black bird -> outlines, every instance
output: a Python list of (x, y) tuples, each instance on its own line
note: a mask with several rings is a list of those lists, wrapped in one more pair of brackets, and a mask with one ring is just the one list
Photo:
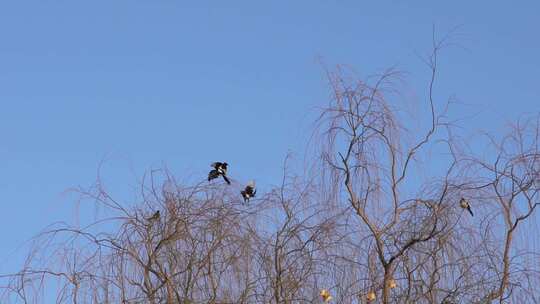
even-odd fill
[(209, 172), (208, 177), (208, 181), (212, 180), (219, 177), (220, 176), (222, 176), (226, 183), (230, 185), (230, 180), (226, 177), (228, 163), (224, 162), (215, 162), (210, 165), (214, 168), (214, 169)]
[(247, 185), (244, 190), (241, 191), (241, 194), (244, 199), (244, 202), (249, 202), (250, 199), (256, 196), (255, 182), (254, 181), (250, 181)]
[(471, 215), (471, 216), (475, 216), (474, 215), (472, 211), (469, 203), (465, 198), (461, 198), (460, 201), (460, 207), (464, 209), (467, 209), (468, 211)]
[(160, 218), (160, 212), (159, 210), (155, 212), (151, 217), (147, 218), (148, 221), (152, 221), (157, 220)]

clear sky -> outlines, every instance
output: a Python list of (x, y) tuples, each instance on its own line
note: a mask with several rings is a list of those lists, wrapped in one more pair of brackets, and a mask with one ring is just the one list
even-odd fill
[(231, 174), (242, 180), (254, 178), (262, 185), (278, 184), (283, 160), (288, 151), (303, 152), (317, 106), (326, 105), (329, 91), (319, 57), (329, 66), (340, 63), (354, 67), (359, 74), (366, 76), (393, 65), (407, 72), (411, 90), (423, 97), (428, 72), (417, 56), (429, 51), (433, 24), (441, 35), (459, 25), (454, 41), (463, 47), (448, 49), (442, 53), (438, 96), (456, 95), (462, 104), (452, 112), (462, 118), (473, 112), (475, 117), (464, 122), (468, 128), (502, 131), (503, 121), (516, 119), (520, 114), (540, 111), (540, 38), (540, 4), (536, 1), (287, 1), (95, 1), (0, 1), (0, 201), (3, 215), (0, 226), (0, 272), (13, 270), (16, 248), (53, 221), (71, 221), (76, 211), (73, 196), (63, 194), (69, 187), (90, 185), (95, 179), (100, 161), (106, 160), (102, 173), (109, 188), (120, 192), (129, 191), (145, 170), (165, 164), (179, 177), (205, 177), (211, 161), (226, 160), (231, 164)]

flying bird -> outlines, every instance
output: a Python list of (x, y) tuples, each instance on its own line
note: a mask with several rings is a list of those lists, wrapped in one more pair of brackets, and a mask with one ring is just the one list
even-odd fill
[(148, 221), (152, 221), (157, 220), (160, 218), (160, 212), (159, 210), (155, 212), (151, 217), (147, 218)]
[(210, 181), (221, 176), (222, 176), (226, 183), (230, 185), (230, 180), (226, 177), (228, 163), (224, 162), (215, 162), (211, 164), (211, 165), (214, 169), (209, 172), (208, 177), (208, 181)]
[(470, 216), (474, 216), (474, 215), (472, 211), (469, 203), (465, 198), (461, 198), (459, 204), (460, 202), (460, 207), (464, 209), (468, 210), (468, 212), (472, 215)]
[(254, 181), (250, 181), (246, 186), (244, 190), (241, 191), (241, 194), (244, 199), (244, 202), (249, 202), (250, 199), (256, 196), (255, 182)]
[(323, 288), (320, 292), (320, 296), (321, 296), (324, 302), (329, 302), (332, 298), (332, 297), (329, 292), (328, 290), (324, 289)]

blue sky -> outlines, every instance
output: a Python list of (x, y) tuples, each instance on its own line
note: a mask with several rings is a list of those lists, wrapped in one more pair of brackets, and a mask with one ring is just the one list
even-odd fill
[(496, 131), (504, 130), (503, 123), (522, 114), (539, 111), (540, 41), (538, 37), (540, 4), (534, 1), (515, 3), (502, 1), (312, 1), (187, 1), (4, 1), (0, 3), (0, 194), (4, 217), (0, 223), (0, 271), (12, 270), (17, 260), (16, 248), (52, 221), (72, 221), (76, 210), (73, 196), (65, 194), (65, 190), (78, 185), (87, 186), (94, 182), (100, 161), (106, 160), (102, 172), (109, 188), (122, 193), (128, 193), (145, 170), (165, 164), (179, 177), (205, 176), (212, 160), (228, 160), (232, 174), (242, 181), (255, 177), (260, 185), (278, 184), (283, 159), (288, 151), (303, 153), (316, 107), (325, 105), (330, 94), (319, 57), (329, 66), (340, 63), (351, 65), (361, 75), (366, 76), (393, 65), (407, 72), (411, 95), (423, 96), (429, 73), (417, 56), (429, 51), (433, 24), (441, 35), (458, 26), (454, 39), (461, 47), (447, 49), (442, 54), (437, 95), (442, 98), (454, 93), (461, 103), (451, 114), (466, 119), (463, 123), (466, 128)]

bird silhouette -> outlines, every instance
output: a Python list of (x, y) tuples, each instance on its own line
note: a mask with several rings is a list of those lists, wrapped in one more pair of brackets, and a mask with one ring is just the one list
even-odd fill
[(470, 216), (474, 216), (474, 215), (472, 211), (469, 203), (465, 198), (461, 198), (459, 204), (460, 202), (460, 207), (464, 209), (468, 210), (468, 212), (472, 215)]
[(256, 196), (255, 182), (254, 181), (250, 181), (246, 186), (244, 190), (241, 191), (241, 194), (244, 199), (244, 202), (249, 202), (250, 199)]
[(152, 221), (157, 220), (160, 218), (160, 212), (159, 210), (155, 212), (151, 217), (147, 218), (148, 221)]
[(228, 164), (225, 162), (215, 162), (210, 165), (214, 168), (214, 169), (209, 172), (208, 177), (208, 181), (210, 181), (221, 176), (222, 176), (226, 183), (230, 185), (231, 184), (230, 180), (226, 176)]

